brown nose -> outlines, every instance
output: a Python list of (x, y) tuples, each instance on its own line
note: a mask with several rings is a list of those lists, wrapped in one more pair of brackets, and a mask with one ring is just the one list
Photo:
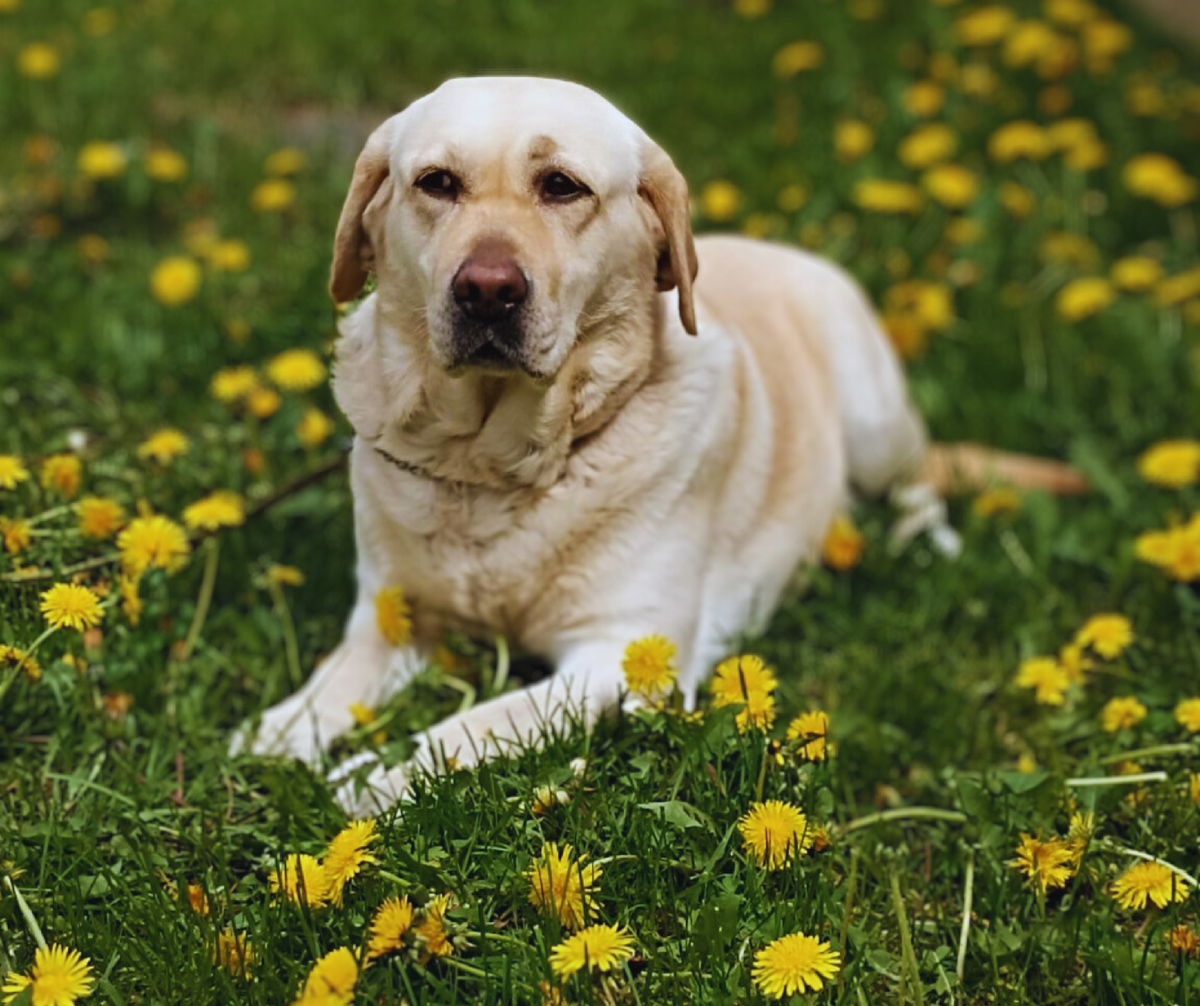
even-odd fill
[(470, 317), (480, 321), (495, 321), (507, 315), (526, 300), (528, 293), (528, 284), (508, 245), (497, 241), (484, 241), (460, 267), (452, 281), (453, 296), (460, 309)]

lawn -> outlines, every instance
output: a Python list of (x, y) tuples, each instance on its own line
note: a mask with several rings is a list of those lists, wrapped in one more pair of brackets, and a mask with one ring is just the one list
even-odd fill
[[(0, 722), (0, 998), (7, 1002), (141, 1004), (756, 1003), (780, 998), (769, 961), (785, 956), (818, 987), (793, 1001), (929, 1003), (1188, 1003), (1200, 998), (1197, 891), (1200, 806), (1200, 284), (1197, 219), (1200, 64), (1120, 6), (1076, 0), (611, 0), (604, 2), (139, 0), (102, 7), (72, 0), (0, 0)], [(996, 488), (950, 504), (965, 552), (952, 562), (920, 540), (895, 553), (886, 501), (856, 504), (853, 535), (758, 638), (731, 641), (730, 653), (760, 656), (778, 677), (770, 723), (747, 724), (738, 704), (620, 714), (517, 757), (420, 783), (413, 802), (328, 846), (347, 823), (324, 779), (293, 763), (227, 755), (234, 727), (294, 690), (336, 643), (353, 597), (351, 504), (342, 459), (349, 434), (326, 382), (337, 314), (326, 293), (331, 238), (355, 153), (370, 127), (449, 76), (497, 70), (568, 76), (601, 90), (665, 146), (693, 184), (696, 230), (730, 229), (812, 248), (846, 265), (877, 302), (934, 436), (1066, 458), (1090, 476), (1094, 490), (1071, 500)], [(543, 672), (496, 640), (449, 639), (414, 688), (361, 718), (333, 759), (367, 749), (401, 761), (415, 730)], [(562, 973), (583, 925), (613, 926), (612, 968)], [(767, 814), (773, 836), (802, 835), (764, 851), (753, 827)], [(72, 974), (49, 946), (78, 950), (89, 963)]]

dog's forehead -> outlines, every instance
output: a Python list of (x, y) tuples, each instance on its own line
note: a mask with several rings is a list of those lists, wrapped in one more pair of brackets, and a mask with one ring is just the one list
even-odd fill
[(394, 150), (401, 160), (414, 165), (424, 158), (448, 155), (483, 164), (507, 157), (557, 157), (600, 174), (610, 182), (636, 177), (639, 170), (643, 135), (638, 127), (604, 98), (584, 86), (565, 81), (517, 77), (482, 77), (450, 80), (401, 114)]

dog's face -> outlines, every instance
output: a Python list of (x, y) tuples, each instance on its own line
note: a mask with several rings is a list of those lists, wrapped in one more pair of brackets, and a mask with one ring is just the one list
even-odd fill
[(589, 326), (614, 310), (629, 310), (628, 298), (678, 285), (684, 326), (694, 331), (690, 292), (696, 264), (688, 225), (686, 184), (662, 151), (634, 124), (593, 91), (566, 82), (526, 78), (475, 78), (451, 81), (391, 119), (372, 135), (360, 158), (337, 232), (331, 291), (342, 302), (358, 294), (368, 270), (376, 272), (381, 296), (415, 319), (435, 363), (452, 374), (472, 369), (552, 380)]

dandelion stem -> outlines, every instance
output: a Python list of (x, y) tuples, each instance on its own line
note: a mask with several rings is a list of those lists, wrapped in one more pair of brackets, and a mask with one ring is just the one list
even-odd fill
[(1167, 774), (1162, 771), (1117, 776), (1109, 776), (1070, 778), (1066, 780), (1066, 785), (1074, 788), (1091, 787), (1098, 787), (1112, 785), (1130, 785), (1145, 782), (1161, 782), (1169, 780)]
[(274, 580), (268, 578), (268, 587), (283, 634), (288, 672), (294, 689), (299, 689), (303, 682), (294, 623), (281, 586)]
[(180, 654), (179, 663), (185, 663), (190, 659), (201, 631), (206, 620), (212, 599), (219, 560), (219, 539), (212, 537), (205, 543), (206, 561), (204, 572), (195, 612)]
[(506, 639), (502, 634), (496, 634), (495, 642), (497, 661), (491, 689), (493, 696), (502, 694), (509, 674), (510, 666), (510, 654)]
[(881, 823), (897, 820), (922, 819), (941, 820), (953, 823), (966, 823), (969, 819), (966, 814), (959, 812), (927, 807), (907, 807), (882, 811), (864, 816), (853, 820), (841, 827), (840, 831), (845, 834)]
[(902, 975), (907, 976), (901, 984), (901, 1003), (904, 999), (903, 988), (905, 984), (911, 984), (917, 1006), (924, 1006), (923, 992), (921, 987), (919, 969), (916, 960), (902, 894), (900, 888), (899, 874), (893, 870), (890, 876), (890, 882), (893, 905), (900, 933), (903, 964)]
[(35, 917), (23, 896), (10, 877), (6, 875), (4, 879), (7, 887), (11, 892), (36, 944), (43, 950), (47, 950), (47, 943)]
[(4, 697), (11, 686), (22, 672), (25, 665), (30, 661), (41, 644), (58, 630), (55, 626), (49, 626), (39, 635), (25, 652), (24, 656), (18, 661), (12, 672), (0, 686), (0, 701)]
[(968, 851), (964, 895), (964, 904), (959, 946), (956, 962), (956, 974), (960, 989), (962, 988), (965, 965), (965, 959), (970, 930), (973, 899), (974, 865), (974, 849)]

